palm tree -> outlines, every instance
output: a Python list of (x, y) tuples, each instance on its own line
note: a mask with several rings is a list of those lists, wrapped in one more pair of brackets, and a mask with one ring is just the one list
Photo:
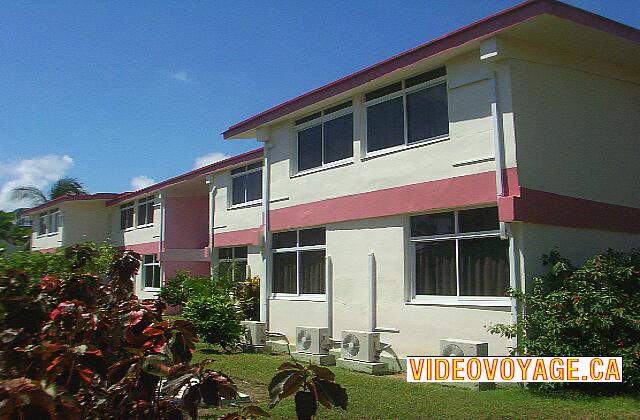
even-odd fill
[(40, 189), (32, 186), (24, 186), (13, 188), (11, 196), (13, 200), (27, 200), (31, 202), (35, 205), (41, 204), (49, 200), (69, 195), (76, 195), (87, 194), (87, 192), (82, 184), (76, 178), (70, 177), (63, 177), (53, 184), (50, 190), (49, 197)]

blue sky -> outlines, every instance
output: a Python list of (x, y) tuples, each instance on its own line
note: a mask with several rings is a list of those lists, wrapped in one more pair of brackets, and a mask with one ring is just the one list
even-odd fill
[[(74, 2), (18, 1), (3, 3), (0, 18), (0, 210), (17, 205), (9, 201), (7, 192), (14, 186), (26, 182), (46, 189), (52, 181), (64, 175), (78, 177), (91, 192), (117, 192), (130, 190), (135, 176), (139, 187), (150, 180), (159, 181), (194, 168), (197, 158), (202, 163), (259, 147), (256, 141), (223, 141), (220, 133), (227, 127), (276, 104), (518, 3), (514, 0), (455, 0), (447, 1), (313, 1), (105, 2), (83, 1)], [(639, 28), (640, 24), (640, 0), (572, 0), (568, 3)]]

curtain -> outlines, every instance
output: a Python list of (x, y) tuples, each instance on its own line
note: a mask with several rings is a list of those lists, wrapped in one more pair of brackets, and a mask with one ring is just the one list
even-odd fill
[(294, 294), (297, 293), (297, 280), (296, 282), (297, 273), (296, 252), (288, 252), (286, 253), (274, 253), (273, 256), (274, 265), (273, 270), (273, 293), (290, 293)]
[(439, 241), (435, 242), (421, 242), (415, 244), (416, 250), (416, 295), (457, 295), (456, 278), (456, 264), (455, 241)]
[(460, 294), (466, 296), (506, 296), (509, 282), (508, 242), (497, 237), (459, 240), (460, 266)]
[(324, 249), (319, 251), (305, 251), (300, 253), (300, 262), (301, 266), (300, 279), (301, 294), (325, 294), (325, 253)]

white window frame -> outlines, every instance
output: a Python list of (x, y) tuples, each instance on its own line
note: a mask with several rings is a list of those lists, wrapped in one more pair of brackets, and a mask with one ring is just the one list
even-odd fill
[[(293, 122), (294, 130), (294, 150), (295, 170), (294, 175), (301, 175), (316, 172), (320, 170), (341, 166), (353, 162), (355, 153), (354, 140), (356, 138), (355, 127), (354, 99), (348, 99), (334, 105), (335, 106), (351, 101), (351, 105), (343, 109), (327, 114), (325, 114), (325, 110), (331, 108), (331, 106), (322, 111), (318, 111), (321, 115), (317, 118), (303, 123), (299, 125), (295, 125), (295, 121)], [(324, 135), (324, 125), (325, 123), (344, 116), (352, 113), (352, 156), (335, 161), (326, 163), (324, 159), (325, 140)], [(298, 170), (299, 162), (299, 141), (298, 136), (300, 132), (319, 125), (321, 126), (321, 151), (322, 165), (302, 170)]]
[[(295, 230), (296, 234), (296, 246), (292, 247), (273, 249), (272, 254), (296, 252), (296, 289), (297, 293), (293, 293), (271, 292), (271, 299), (294, 300), (317, 301), (326, 301), (326, 289), (324, 294), (300, 294), (301, 266), (301, 253), (305, 251), (325, 251), (325, 259), (326, 257), (326, 227), (325, 230), (325, 245), (320, 245), (300, 246), (300, 230), (315, 229), (313, 228)], [(271, 268), (272, 272), (271, 280), (273, 278), (273, 273), (274, 265), (272, 260)], [(315, 228), (324, 228), (322, 225)], [(277, 234), (281, 232), (273, 232)], [(326, 279), (326, 271), (325, 273), (325, 281)]]
[[(409, 233), (411, 269), (410, 299), (409, 304), (425, 304), (469, 306), (490, 306), (503, 307), (512, 306), (511, 298), (498, 296), (460, 296), (460, 275), (459, 242), (465, 239), (490, 238), (500, 238), (500, 229), (495, 230), (459, 233), (459, 211), (479, 209), (484, 207), (472, 207), (432, 213), (425, 214), (454, 213), (454, 233), (448, 234), (426, 236), (416, 237), (412, 237), (410, 229), (411, 223), (408, 224), (409, 228)], [(417, 285), (416, 260), (416, 243), (437, 242), (440, 241), (455, 241), (456, 263), (456, 296), (432, 295), (417, 295), (416, 291)], [(415, 214), (414, 216), (419, 216), (422, 214)]]
[(134, 208), (134, 226), (137, 228), (141, 228), (153, 226), (155, 221), (155, 214), (153, 217), (153, 221), (149, 223), (149, 222), (143, 224), (139, 224), (140, 218), (140, 206), (143, 205), (145, 206), (145, 214), (146, 216), (147, 207), (150, 206), (152, 207), (152, 214), (155, 210), (155, 206), (156, 204), (155, 199), (155, 195), (150, 195), (136, 200)]
[[(228, 263), (234, 263), (240, 261), (245, 262), (248, 267), (248, 246), (229, 246), (227, 247), (222, 247), (218, 248), (218, 265), (223, 262)], [(222, 249), (231, 249), (231, 258), (219, 258), (221, 248)], [(247, 249), (247, 256), (243, 257), (236, 257), (236, 248), (240, 248), (243, 247)], [(233, 275), (232, 281), (236, 282), (235, 274), (236, 274), (234, 269), (232, 273), (232, 277)]]
[[(47, 231), (47, 236), (53, 236), (59, 233), (60, 228), (62, 227), (61, 222), (61, 212), (59, 208), (51, 209), (48, 214)], [(54, 229), (55, 226), (55, 231)]]
[[(162, 274), (160, 261), (157, 256), (157, 254), (144, 254), (140, 257), (142, 257), (142, 261), (141, 280), (142, 286), (141, 290), (146, 291), (157, 291), (161, 290), (162, 284)], [(150, 266), (157, 267), (159, 278), (159, 287), (146, 287), (146, 270), (145, 268)], [(153, 255), (153, 263), (146, 263), (144, 258), (148, 255)]]
[(47, 235), (48, 231), (48, 212), (38, 213), (37, 235), (37, 237), (42, 237)]
[[(119, 216), (118, 222), (120, 230), (125, 231), (129, 231), (135, 229), (136, 225), (136, 212), (135, 207), (137, 201), (133, 200), (132, 201), (121, 204), (119, 208)], [(128, 226), (122, 227), (122, 213), (131, 208), (133, 212), (132, 225), (127, 227)]]
[[(249, 201), (247, 199), (247, 189), (245, 186), (244, 197), (244, 202), (233, 204), (234, 184), (234, 179), (243, 176), (247, 176), (248, 174), (264, 170), (264, 164), (261, 160), (257, 162), (253, 162), (236, 168), (232, 168), (231, 172), (232, 171), (240, 168), (244, 168), (243, 171), (235, 174), (231, 173), (231, 182), (229, 187), (230, 193), (228, 197), (228, 208), (230, 209), (246, 207), (257, 205), (262, 203), (262, 197), (258, 199)], [(260, 162), (262, 166), (252, 169), (248, 169), (249, 166), (254, 164)], [(264, 183), (264, 173), (262, 173), (262, 180)], [(262, 196), (262, 189), (261, 194)]]
[[(431, 137), (409, 143), (408, 140), (408, 126), (407, 95), (442, 84), (447, 85), (447, 75), (446, 75), (406, 88), (404, 88), (407, 78), (401, 80), (402, 86), (400, 90), (381, 97), (364, 102), (364, 123), (363, 127), (364, 133), (364, 158), (373, 157), (411, 148), (423, 145), (435, 143), (450, 139), (450, 128), (446, 134)], [(403, 144), (368, 152), (368, 131), (367, 127), (368, 115), (368, 107), (394, 99), (399, 97), (403, 97), (403, 131), (404, 139)], [(449, 103), (448, 92), (447, 93), (447, 104)], [(391, 85), (398, 82), (386, 84), (385, 86)]]

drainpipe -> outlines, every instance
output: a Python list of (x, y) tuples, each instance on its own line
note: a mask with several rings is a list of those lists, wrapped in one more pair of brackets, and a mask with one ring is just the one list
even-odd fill
[(160, 231), (159, 246), (158, 253), (159, 253), (158, 257), (160, 260), (160, 255), (164, 250), (165, 225), (166, 221), (165, 212), (165, 201), (161, 192), (158, 195), (160, 211)]
[(325, 279), (326, 283), (325, 287), (326, 299), (326, 320), (328, 331), (329, 337), (333, 339), (333, 281), (332, 262), (331, 258), (328, 254), (325, 258)]
[(270, 148), (268, 128), (258, 128), (256, 134), (257, 140), (264, 143), (263, 150), (263, 183), (262, 187), (263, 221), (263, 255), (264, 277), (261, 287), (260, 321), (266, 323), (267, 331), (269, 328), (269, 299), (271, 284), (271, 263), (272, 259), (271, 254), (270, 221)]
[(396, 328), (385, 328), (377, 326), (377, 268), (375, 254), (372, 252), (368, 254), (368, 269), (369, 291), (369, 310), (368, 331), (375, 332), (400, 333), (400, 330)]
[(217, 188), (213, 183), (213, 174), (206, 175), (206, 184), (209, 185), (209, 215), (208, 219), (209, 225), (209, 237), (208, 244), (209, 250), (210, 270), (210, 274), (213, 275), (214, 263), (213, 259), (214, 255), (214, 228), (215, 216), (214, 218), (215, 210), (215, 196)]

